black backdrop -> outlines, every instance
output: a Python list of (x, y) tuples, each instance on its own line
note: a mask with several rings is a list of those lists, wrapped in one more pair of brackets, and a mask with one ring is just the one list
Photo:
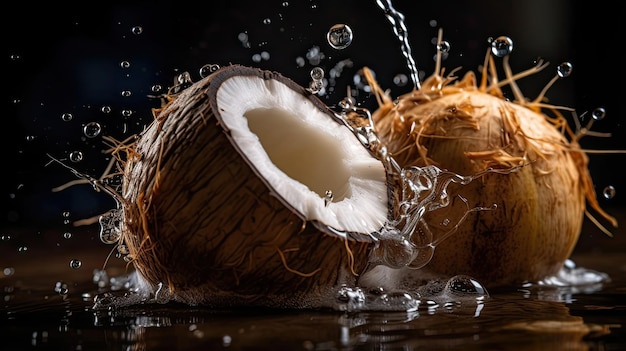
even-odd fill
[[(65, 160), (73, 150), (83, 151), (84, 160), (71, 166), (93, 176), (99, 176), (106, 164), (101, 137), (86, 139), (81, 130), (86, 123), (97, 121), (104, 127), (101, 135), (112, 135), (121, 140), (139, 130), (153, 119), (150, 109), (159, 103), (149, 97), (153, 85), (171, 86), (175, 75), (189, 71), (193, 80), (199, 80), (199, 68), (208, 63), (224, 65), (238, 63), (279, 71), (302, 85), (308, 85), (310, 64), (299, 67), (295, 61), (316, 45), (325, 55), (319, 65), (326, 69), (347, 58), (354, 63), (336, 82), (336, 91), (324, 97), (330, 106), (342, 98), (356, 71), (363, 66), (372, 67), (380, 84), (397, 96), (412, 87), (393, 85), (393, 77), (399, 73), (409, 73), (397, 39), (375, 0), (260, 1), (240, 0), (212, 2), (159, 1), (147, 2), (90, 2), (78, 7), (74, 4), (36, 5), (24, 2), (3, 11), (4, 57), (4, 86), (1, 136), (4, 147), (0, 210), (0, 230), (6, 231), (14, 227), (62, 224), (66, 211), (72, 220), (97, 214), (115, 205), (110, 198), (85, 185), (52, 194), (51, 188), (76, 178), (67, 169), (50, 163), (47, 154)], [(573, 62), (573, 76), (557, 82), (547, 95), (553, 103), (573, 107), (580, 113), (604, 106), (607, 117), (595, 125), (594, 130), (614, 133), (612, 138), (584, 138), (583, 147), (591, 149), (626, 149), (626, 130), (623, 98), (624, 94), (617, 23), (612, 21), (614, 9), (600, 2), (544, 1), (436, 1), (425, 3), (407, 0), (395, 0), (392, 5), (405, 15), (409, 38), (418, 68), (428, 74), (432, 73), (435, 48), (431, 41), (440, 26), (452, 47), (444, 66), (451, 69), (462, 65), (462, 70), (475, 70), (482, 64), (487, 47), (487, 38), (507, 35), (515, 41), (511, 61), (516, 72), (531, 67), (538, 56), (552, 63), (543, 73), (518, 82), (526, 95), (533, 98), (555, 73), (556, 65), (565, 61)], [(617, 195), (609, 202), (601, 198), (601, 204), (626, 205), (626, 155), (590, 155), (590, 166), (598, 191), (608, 185), (616, 186)], [(335, 50), (326, 43), (326, 31), (335, 23), (347, 23), (355, 33), (353, 43), (345, 50)], [(238, 38), (239, 32), (248, 34), (250, 47), (245, 47)], [(255, 62), (252, 55), (268, 52), (270, 58)], [(370, 108), (373, 100), (363, 96), (360, 103)], [(73, 120), (65, 122), (60, 116), (71, 112)], [(102, 113), (101, 106), (110, 106), (111, 113)], [(143, 28), (140, 34), (132, 33), (134, 26)], [(127, 69), (120, 66), (123, 60), (131, 63)], [(131, 91), (131, 97), (122, 97), (122, 91)], [(133, 112), (131, 116), (123, 116), (124, 110)]]

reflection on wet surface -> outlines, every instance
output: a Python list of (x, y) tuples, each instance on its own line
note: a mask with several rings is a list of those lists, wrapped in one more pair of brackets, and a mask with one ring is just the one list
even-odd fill
[[(219, 349), (242, 350), (379, 350), (491, 349), (506, 350), (618, 350), (626, 348), (626, 332), (623, 325), (626, 318), (626, 259), (623, 253), (624, 234), (611, 239), (598, 236), (583, 236), (573, 260), (580, 266), (608, 273), (611, 278), (610, 282), (580, 287), (529, 287), (506, 291), (491, 291), (488, 299), (471, 303), (430, 305), (425, 302), (414, 312), (344, 312), (325, 310), (288, 311), (260, 309), (220, 310), (176, 304), (148, 304), (116, 309), (92, 310), (95, 296), (102, 293), (123, 294), (123, 289), (113, 290), (111, 284), (101, 284), (109, 278), (122, 276), (126, 269), (123, 260), (111, 256), (104, 272), (100, 271), (112, 247), (99, 242), (97, 231), (93, 228), (74, 233), (71, 239), (63, 238), (63, 231), (38, 232), (36, 242), (15, 235), (0, 242), (3, 272), (0, 276), (3, 302), (0, 310), (3, 350), (46, 349), (88, 350), (121, 349), (126, 350)], [(29, 231), (24, 237), (34, 237)]]

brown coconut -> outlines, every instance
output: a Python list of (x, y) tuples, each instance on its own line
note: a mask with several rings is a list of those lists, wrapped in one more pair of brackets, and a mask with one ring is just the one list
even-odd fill
[[(443, 76), (443, 69), (426, 79), (420, 87), (394, 100), (379, 87), (370, 71), (366, 70), (368, 80), (378, 98), (379, 106), (372, 116), (378, 135), (400, 167), (434, 165), (462, 175), (472, 175), (490, 169), (507, 169), (520, 168), (509, 174), (490, 172), (460, 189), (450, 208), (466, 210), (465, 200), (470, 207), (496, 205), (497, 209), (470, 213), (452, 236), (438, 243), (431, 261), (424, 269), (445, 276), (467, 274), (489, 287), (513, 285), (540, 280), (559, 271), (572, 252), (578, 239), (588, 203), (616, 227), (615, 219), (600, 209), (587, 166), (588, 159), (577, 143), (577, 137), (559, 111), (568, 109), (547, 105), (540, 101), (529, 101), (519, 95), (516, 102), (506, 99), (496, 78), (493, 57), (486, 61), (481, 84), (477, 83), (472, 71), (458, 81), (453, 75)], [(441, 224), (451, 213), (426, 213), (426, 223)], [(519, 94), (513, 78), (507, 76), (507, 82)], [(539, 66), (519, 76), (528, 75), (546, 66)], [(487, 69), (492, 73), (491, 84), (487, 84)], [(507, 55), (503, 62), (509, 72)]]
[[(167, 290), (174, 300), (191, 303), (226, 304), (294, 305), (301, 307), (315, 303), (328, 289), (343, 284), (353, 284), (366, 265), (373, 232), (379, 230), (390, 214), (387, 177), (383, 164), (367, 150), (326, 105), (308, 90), (277, 73), (236, 65), (223, 68), (185, 89), (165, 106), (155, 111), (155, 119), (132, 145), (121, 147), (125, 153), (124, 170), (122, 241), (129, 249), (128, 258), (148, 291)], [(290, 194), (282, 185), (292, 183), (302, 192)]]

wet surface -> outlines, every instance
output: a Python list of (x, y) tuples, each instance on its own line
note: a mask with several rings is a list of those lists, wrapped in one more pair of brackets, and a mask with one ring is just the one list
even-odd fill
[[(101, 293), (124, 294), (124, 289), (112, 290), (110, 283), (99, 287), (93, 273), (100, 272), (112, 246), (99, 243), (96, 230), (90, 227), (75, 232), (71, 238), (65, 239), (61, 230), (40, 231), (35, 234), (39, 240), (26, 242), (18, 235), (0, 242), (3, 273), (0, 280), (3, 301), (0, 310), (0, 324), (4, 350), (48, 349), (53, 350), (162, 350), (185, 349), (274, 350), (423, 350), (449, 349), (478, 350), (490, 349), (507, 350), (620, 350), (626, 347), (626, 263), (624, 230), (617, 231), (614, 238), (605, 237), (590, 225), (585, 231), (572, 258), (577, 265), (609, 274), (611, 280), (603, 284), (574, 287), (531, 287), (501, 291), (490, 291), (491, 297), (482, 302), (465, 302), (461, 304), (421, 305), (416, 312), (345, 312), (326, 310), (216, 309), (176, 304), (145, 304), (106, 310), (93, 310), (94, 297)], [(112, 256), (104, 270), (109, 278), (122, 276), (127, 268), (123, 260)], [(70, 262), (77, 259), (81, 262), (80, 268), (71, 268)]]
[[(107, 310), (92, 310), (96, 295), (112, 290), (110, 285), (99, 286), (93, 272), (117, 278), (126, 272), (126, 263), (113, 255), (104, 266), (114, 246), (101, 243), (97, 225), (78, 228), (59, 223), (99, 214), (113, 207), (112, 198), (84, 185), (51, 195), (50, 189), (75, 178), (64, 167), (47, 166), (50, 154), (70, 161), (80, 170), (97, 177), (107, 165), (98, 133), (126, 139), (152, 121), (151, 109), (160, 101), (146, 97), (163, 92), (178, 74), (189, 71), (197, 81), (202, 65), (240, 63), (278, 71), (304, 85), (309, 82), (311, 66), (330, 67), (350, 62), (324, 98), (329, 105), (338, 103), (363, 64), (375, 69), (379, 81), (396, 96), (410, 88), (410, 84), (393, 84), (395, 78), (409, 73), (397, 39), (376, 2), (336, 1), (293, 2), (277, 1), (260, 10), (255, 0), (204, 3), (108, 4), (106, 8), (54, 7), (54, 16), (43, 8), (17, 4), (3, 24), (8, 34), (5, 55), (8, 89), (2, 138), (6, 144), (2, 187), (0, 243), (0, 350), (221, 350), (626, 350), (626, 209), (622, 192), (624, 154), (590, 154), (590, 169), (599, 193), (608, 185), (616, 185), (616, 198), (599, 200), (621, 206), (607, 209), (622, 225), (611, 239), (587, 222), (572, 260), (579, 266), (609, 274), (611, 282), (583, 287), (539, 287), (490, 292), (491, 297), (483, 302), (435, 306), (421, 305), (416, 312), (344, 312), (324, 310), (221, 310), (172, 304), (154, 304)], [(414, 11), (414, 2), (395, 0), (396, 9), (404, 11), (418, 68), (428, 73), (434, 68), (432, 38), (440, 26), (453, 46), (446, 63), (448, 71), (456, 67), (473, 70), (483, 62), (486, 37), (504, 35), (514, 37), (516, 72), (529, 67), (537, 55), (556, 64), (566, 59), (575, 63), (575, 75), (550, 89), (550, 101), (584, 112), (603, 105), (608, 117), (595, 125), (598, 132), (612, 132), (613, 138), (584, 138), (582, 147), (599, 150), (624, 148), (623, 106), (611, 69), (619, 60), (609, 50), (619, 42), (608, 7), (589, 2), (469, 2), (452, 6), (449, 2), (420, 3), (421, 11)], [(346, 49), (338, 50), (326, 44), (327, 29), (344, 22), (355, 35)], [(529, 97), (539, 92), (554, 72), (546, 70), (546, 75), (520, 82)], [(358, 95), (359, 102), (368, 108), (374, 100)], [(90, 129), (98, 121), (103, 129)], [(246, 33), (247, 43), (238, 39)], [(307, 57), (304, 67), (297, 62)]]

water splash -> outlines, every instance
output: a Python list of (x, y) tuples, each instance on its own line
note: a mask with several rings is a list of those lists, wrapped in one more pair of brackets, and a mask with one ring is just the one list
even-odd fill
[[(350, 129), (360, 142), (382, 161), (388, 174), (398, 182), (400, 193), (395, 208), (397, 208), (395, 218), (387, 222), (381, 230), (370, 234), (376, 243), (370, 257), (370, 264), (374, 266), (379, 264), (396, 269), (407, 267), (414, 269), (422, 268), (429, 263), (433, 256), (436, 245), (453, 234), (468, 215), (473, 212), (496, 209), (497, 205), (471, 207), (462, 196), (449, 193), (452, 184), (465, 185), (489, 173), (507, 174), (517, 171), (521, 166), (504, 169), (488, 169), (473, 175), (461, 175), (445, 170), (433, 165), (422, 167), (412, 166), (402, 169), (389, 153), (377, 135), (370, 111), (364, 108), (356, 106), (348, 90), (348, 96), (339, 103), (341, 111), (335, 115)], [(459, 218), (447, 218), (437, 225), (427, 222), (424, 217), (428, 213), (447, 208), (450, 213), (456, 213), (451, 206), (453, 197), (458, 197), (466, 207)]]
[(420, 90), (421, 86), (416, 63), (412, 55), (412, 50), (408, 38), (408, 31), (404, 20), (405, 16), (394, 8), (391, 0), (376, 0), (377, 4), (383, 11), (385, 16), (393, 28), (395, 34), (401, 43), (401, 49), (404, 56), (407, 61), (407, 65), (410, 71), (410, 75), (416, 90)]

